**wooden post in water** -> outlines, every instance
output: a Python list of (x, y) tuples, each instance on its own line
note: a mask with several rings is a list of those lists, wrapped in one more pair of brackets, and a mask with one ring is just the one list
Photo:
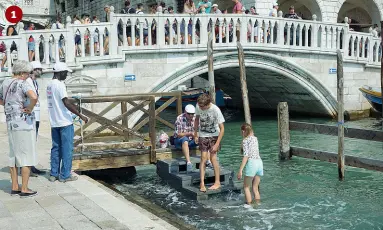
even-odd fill
[(340, 50), (337, 50), (337, 90), (338, 112), (338, 170), (339, 180), (343, 180), (345, 176), (344, 173), (345, 164), (344, 147), (344, 87), (343, 66), (343, 58), (342, 54)]
[(209, 91), (212, 101), (212, 103), (216, 104), (215, 82), (214, 76), (213, 51), (213, 34), (214, 33), (210, 32), (209, 33), (207, 48), (207, 52), (208, 70), (209, 87)]
[(251, 117), (249, 104), (248, 93), (247, 83), (246, 74), (246, 70), (244, 60), (244, 54), (242, 46), (240, 42), (237, 42), (238, 56), (240, 73), (240, 77), (242, 96), (244, 109), (245, 117), (245, 122), (251, 125)]
[(287, 102), (280, 102), (278, 105), (278, 125), (279, 145), (279, 156), (280, 160), (289, 160), (290, 158), (290, 143), (289, 122), (289, 113), (288, 106)]

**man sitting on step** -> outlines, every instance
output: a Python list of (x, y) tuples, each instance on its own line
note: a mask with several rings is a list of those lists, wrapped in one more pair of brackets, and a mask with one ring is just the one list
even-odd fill
[[(175, 124), (174, 143), (176, 148), (181, 149), (186, 159), (187, 163), (187, 172), (193, 171), (193, 166), (190, 160), (189, 150), (197, 146), (194, 140), (194, 131), (195, 107), (190, 104), (185, 107), (185, 111), (177, 117)], [(207, 167), (213, 167), (210, 161), (206, 163)]]

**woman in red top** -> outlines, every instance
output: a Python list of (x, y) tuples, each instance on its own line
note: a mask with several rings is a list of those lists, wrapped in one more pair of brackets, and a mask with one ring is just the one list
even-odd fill
[[(240, 1), (238, 0), (233, 0), (235, 3), (233, 10), (233, 14), (242, 14), (242, 7), (243, 7)], [(241, 24), (237, 23), (236, 28), (236, 33), (237, 41), (240, 41), (240, 25)]]

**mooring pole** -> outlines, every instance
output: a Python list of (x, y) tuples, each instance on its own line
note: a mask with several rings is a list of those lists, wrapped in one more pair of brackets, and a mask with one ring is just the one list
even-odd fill
[(278, 125), (279, 145), (279, 156), (280, 160), (289, 160), (290, 158), (290, 143), (289, 122), (289, 113), (288, 106), (287, 102), (280, 102), (278, 105)]
[(248, 94), (247, 83), (246, 74), (246, 70), (244, 60), (244, 54), (242, 46), (240, 42), (237, 42), (238, 56), (240, 73), (240, 77), (242, 96), (244, 109), (245, 117), (245, 122), (251, 125), (251, 117), (249, 103)]
[(212, 103), (216, 104), (215, 82), (214, 75), (213, 55), (213, 34), (211, 31), (209, 34), (207, 46), (207, 52), (208, 70), (209, 87), (209, 91), (212, 101)]
[[(382, 107), (382, 114), (381, 112), (382, 120), (382, 131), (383, 129), (383, 54), (381, 54), (381, 91)], [(381, 45), (383, 48), (383, 21), (381, 21)]]
[(340, 50), (337, 50), (337, 91), (338, 113), (338, 172), (339, 178), (340, 180), (344, 180), (345, 174), (344, 169), (345, 165), (344, 146), (344, 88), (343, 67), (343, 58), (342, 54)]

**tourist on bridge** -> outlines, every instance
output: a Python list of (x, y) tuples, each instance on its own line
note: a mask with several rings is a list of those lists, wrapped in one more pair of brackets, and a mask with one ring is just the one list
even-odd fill
[[(38, 132), (40, 124), (40, 104), (39, 99), (40, 101), (39, 94), (39, 87), (36, 79), (40, 77), (42, 73), (42, 67), (41, 63), (37, 61), (35, 61), (31, 62), (31, 63), (33, 70), (32, 74), (29, 75), (31, 76), (25, 80), (33, 87), (38, 99), (33, 111), (35, 116), (36, 140), (37, 140)], [(35, 166), (31, 166), (31, 175), (32, 177), (36, 177), (40, 174), (45, 174), (45, 172), (38, 170)]]
[(250, 187), (251, 185), (253, 191), (256, 202), (260, 202), (260, 195), (259, 191), (260, 177), (263, 176), (263, 163), (260, 156), (259, 151), (258, 139), (254, 135), (251, 125), (246, 123), (241, 126), (241, 130), (243, 138), (242, 147), (241, 151), (243, 152), (243, 159), (239, 170), (237, 176), (238, 180), (242, 179), (243, 171), (245, 169), (244, 176), (245, 176), (244, 181), (244, 190), (246, 202), (247, 204), (251, 204), (252, 198)]
[(273, 9), (270, 11), (269, 16), (272, 17), (277, 17), (278, 15), (278, 11), (279, 7), (278, 3), (274, 2), (273, 5)]
[(76, 176), (71, 175), (72, 163), (73, 140), (74, 136), (74, 130), (72, 116), (71, 112), (76, 115), (86, 123), (87, 123), (88, 119), (77, 111), (76, 107), (71, 103), (69, 101), (64, 81), (67, 77), (68, 72), (73, 72), (67, 67), (66, 63), (61, 62), (57, 62), (53, 68), (54, 73), (52, 81), (48, 84), (47, 89), (48, 108), (50, 120), (51, 128), (52, 147), (51, 152), (51, 171), (49, 180), (54, 183), (58, 178), (60, 182), (65, 182), (77, 180)]
[[(37, 96), (32, 86), (26, 82), (26, 80), (32, 70), (32, 67), (28, 61), (15, 61), (12, 68), (13, 76), (4, 80), (0, 88), (0, 104), (4, 106), (4, 110), (6, 117), (7, 128), (9, 140), (9, 163), (12, 185), (11, 195), (19, 195), (22, 197), (28, 197), (36, 195), (37, 191), (33, 191), (28, 188), (28, 183), (30, 175), (30, 167), (37, 165), (36, 143), (35, 120), (33, 109), (37, 102)], [(17, 167), (21, 167), (22, 185), (20, 190), (18, 180), (18, 172)]]
[(209, 14), (211, 12), (212, 4), (209, 0), (202, 0), (198, 3), (197, 8), (198, 13), (201, 13), (206, 12), (204, 13)]
[(178, 116), (175, 123), (174, 144), (177, 149), (182, 149), (182, 151), (186, 159), (187, 163), (187, 172), (189, 172), (193, 170), (193, 168), (192, 164), (190, 160), (189, 150), (196, 147), (197, 145), (194, 140), (194, 135), (195, 107), (190, 104), (185, 107), (185, 112)]
[[(224, 133), (224, 124), (225, 120), (220, 109), (215, 105), (211, 103), (211, 99), (210, 95), (206, 94), (202, 94), (197, 100), (196, 115), (194, 126), (194, 135), (195, 141), (199, 146), (201, 152), (200, 173), (200, 192), (206, 192), (206, 188), (204, 183), (205, 175), (205, 165), (208, 159), (208, 154), (210, 154), (210, 158), (214, 168), (215, 179), (215, 183), (208, 190), (215, 190), (220, 188), (220, 173), (218, 161), (217, 156)], [(199, 133), (196, 132), (199, 130)]]

